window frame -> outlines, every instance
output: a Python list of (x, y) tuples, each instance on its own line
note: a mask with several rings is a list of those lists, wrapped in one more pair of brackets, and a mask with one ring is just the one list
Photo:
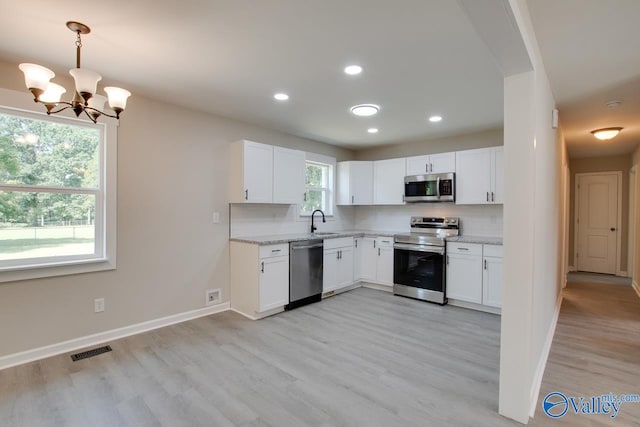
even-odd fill
[[(328, 180), (329, 187), (310, 187), (305, 184), (305, 193), (311, 189), (323, 191), (327, 195), (327, 199), (329, 204), (330, 212), (327, 213), (324, 208), (325, 216), (331, 218), (335, 216), (335, 211), (336, 207), (335, 202), (336, 165), (336, 159), (332, 157), (322, 155), (313, 153), (306, 153), (305, 158), (305, 181), (306, 179), (306, 167), (308, 163), (316, 164), (329, 167)], [(312, 212), (304, 211), (302, 208), (303, 204), (298, 205), (299, 216), (306, 219), (311, 216)]]
[(99, 171), (99, 188), (43, 186), (18, 184), (0, 184), (0, 191), (17, 191), (45, 192), (95, 195), (95, 250), (93, 254), (19, 259), (0, 261), (0, 283), (21, 280), (116, 269), (117, 181), (117, 133), (118, 121), (102, 116), (99, 123), (94, 124), (88, 120), (76, 118), (72, 112), (67, 111), (55, 116), (49, 116), (37, 107), (44, 108), (39, 104), (35, 104), (30, 94), (0, 88), (0, 113), (53, 122), (98, 129), (101, 134), (99, 145), (100, 154)]

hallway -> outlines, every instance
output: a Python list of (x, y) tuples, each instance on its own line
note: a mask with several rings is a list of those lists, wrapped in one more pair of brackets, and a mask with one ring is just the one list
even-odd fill
[(563, 293), (563, 301), (557, 327), (546, 368), (534, 418), (528, 425), (535, 426), (628, 426), (637, 425), (640, 418), (640, 403), (622, 403), (616, 419), (604, 414), (592, 415), (576, 415), (570, 403), (566, 415), (556, 419), (548, 417), (542, 410), (542, 401), (548, 393), (556, 391), (568, 396), (589, 398), (610, 393), (619, 394), (640, 394), (640, 299), (627, 280), (609, 276), (577, 273), (569, 275), (569, 282)]

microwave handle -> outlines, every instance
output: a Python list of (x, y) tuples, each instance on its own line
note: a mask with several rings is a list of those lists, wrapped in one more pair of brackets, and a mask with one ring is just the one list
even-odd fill
[(436, 189), (437, 193), (436, 193), (438, 200), (440, 197), (440, 177), (438, 176), (436, 181), (437, 181), (436, 185)]

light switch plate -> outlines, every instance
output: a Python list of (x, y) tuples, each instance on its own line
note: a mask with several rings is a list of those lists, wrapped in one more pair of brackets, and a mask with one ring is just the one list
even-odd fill
[(218, 212), (213, 212), (212, 219), (213, 223), (218, 224), (216, 223), (220, 223), (220, 213)]

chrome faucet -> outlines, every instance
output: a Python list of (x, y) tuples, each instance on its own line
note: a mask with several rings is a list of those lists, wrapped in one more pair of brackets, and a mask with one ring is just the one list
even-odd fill
[(316, 212), (320, 212), (322, 215), (322, 219), (323, 223), (326, 223), (325, 215), (323, 211), (319, 209), (315, 209), (317, 210), (314, 210), (311, 216), (311, 233), (314, 233), (316, 229), (318, 228), (314, 226), (314, 216)]

